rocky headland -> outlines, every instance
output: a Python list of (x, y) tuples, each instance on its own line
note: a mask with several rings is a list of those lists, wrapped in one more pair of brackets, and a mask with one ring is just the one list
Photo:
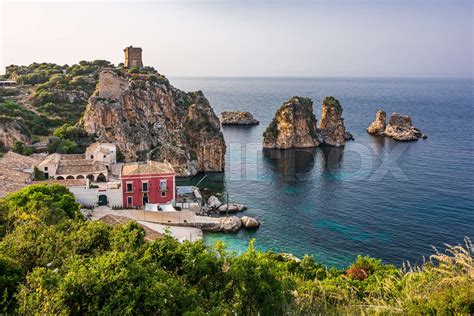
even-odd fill
[(191, 176), (198, 172), (217, 171), (223, 171), (226, 147), (218, 119), (208, 101), (201, 91), (187, 93), (172, 86), (167, 79), (157, 73), (147, 74), (132, 74), (117, 70), (103, 70), (99, 75), (99, 80), (96, 90), (89, 100), (81, 123), (86, 132), (96, 135), (99, 141), (106, 142), (114, 142), (127, 161), (134, 161), (148, 159), (170, 162), (179, 176)]
[(327, 97), (323, 100), (321, 122), (319, 128), (317, 126), (317, 120), (313, 111), (313, 104), (312, 100), (308, 98), (295, 96), (285, 103), (278, 109), (274, 118), (264, 133), (263, 148), (276, 148), (280, 149), (317, 147), (321, 144), (338, 147), (345, 145), (345, 141), (353, 139), (352, 135), (345, 131), (344, 120), (342, 117), (342, 107), (337, 99), (333, 97)]
[(220, 117), (220, 121), (222, 125), (255, 125), (259, 124), (259, 121), (255, 119), (251, 113), (250, 112), (240, 111), (225, 111), (221, 113)]
[(386, 114), (384, 110), (379, 110), (376, 114), (375, 121), (367, 128), (367, 132), (373, 135), (390, 137), (398, 141), (414, 141), (420, 138), (427, 138), (427, 135), (422, 134), (420, 130), (413, 126), (411, 117), (397, 113), (393, 113), (390, 118), (389, 123), (390, 124), (386, 124)]

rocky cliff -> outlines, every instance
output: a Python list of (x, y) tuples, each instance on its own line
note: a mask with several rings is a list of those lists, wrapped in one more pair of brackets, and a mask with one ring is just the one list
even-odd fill
[(300, 148), (315, 147), (319, 145), (317, 129), (317, 121), (314, 115), (312, 106), (313, 104), (311, 99), (302, 97), (295, 96), (285, 103), (278, 109), (274, 118), (264, 133), (263, 148), (279, 148), (283, 149), (290, 148)]
[(333, 97), (326, 97), (323, 101), (322, 107), (322, 111), (320, 125), (320, 131), (322, 139), (322, 142), (328, 145), (337, 147), (345, 145), (346, 136), (345, 138), (346, 131), (345, 133), (344, 119), (342, 118), (342, 114), (343, 110), (338, 100)]
[(188, 93), (182, 91), (170, 85), (167, 79), (157, 73), (149, 74), (132, 74), (116, 70), (105, 70), (100, 73), (97, 88), (89, 100), (81, 123), (86, 131), (96, 135), (100, 141), (109, 142), (114, 142), (127, 161), (133, 161), (147, 159), (165, 160), (171, 163), (179, 175), (184, 176), (193, 175), (200, 171), (223, 171), (226, 147), (218, 119), (208, 101), (200, 91)]
[(383, 136), (387, 136), (392, 138), (398, 141), (412, 141), (416, 140), (421, 137), (426, 138), (426, 136), (421, 133), (420, 130), (413, 126), (412, 123), (411, 117), (406, 115), (402, 115), (397, 113), (393, 113), (390, 118), (389, 123), (390, 124), (386, 124), (386, 114), (384, 110), (379, 110), (376, 114), (375, 121), (367, 128), (367, 132), (374, 135)]

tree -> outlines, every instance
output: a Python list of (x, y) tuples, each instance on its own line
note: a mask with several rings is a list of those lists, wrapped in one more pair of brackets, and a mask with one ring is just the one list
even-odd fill
[(76, 201), (72, 193), (64, 186), (53, 184), (35, 184), (24, 188), (7, 196), (2, 202), (3, 211), (7, 222), (7, 226), (11, 229), (18, 223), (32, 221), (42, 222), (49, 225), (56, 224), (67, 218), (77, 218), (82, 216), (79, 210), (79, 205)]
[(45, 180), (44, 172), (40, 171), (35, 165), (33, 175), (34, 180), (39, 181)]

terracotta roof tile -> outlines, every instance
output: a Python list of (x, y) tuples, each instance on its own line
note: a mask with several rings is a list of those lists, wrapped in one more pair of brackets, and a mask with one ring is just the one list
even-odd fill
[(142, 162), (128, 163), (123, 165), (121, 173), (123, 177), (124, 176), (139, 175), (152, 174), (175, 173), (173, 168), (172, 168), (171, 164), (167, 163), (152, 161)]

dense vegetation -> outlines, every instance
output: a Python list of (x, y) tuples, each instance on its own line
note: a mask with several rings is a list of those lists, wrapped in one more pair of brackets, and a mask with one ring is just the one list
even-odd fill
[(89, 97), (94, 91), (97, 83), (99, 71), (105, 67), (115, 67), (110, 62), (103, 60), (96, 60), (91, 62), (85, 61), (80, 62), (71, 66), (65, 65), (59, 65), (51, 63), (34, 63), (28, 66), (21, 66), (11, 65), (6, 68), (6, 77), (9, 79), (14, 79), (20, 87), (29, 87), (33, 90), (27, 92), (24, 101), (32, 104), (40, 113), (56, 119), (57, 124), (52, 127), (56, 127), (65, 123), (75, 124), (79, 119), (84, 109)]
[(55, 119), (49, 119), (46, 115), (38, 114), (30, 110), (24, 108), (23, 106), (12, 100), (4, 99), (0, 99), (0, 123), (8, 123), (10, 122), (18, 124), (20, 132), (28, 137), (32, 137), (32, 135), (48, 135), (51, 128), (59, 124), (59, 120)]
[(308, 255), (298, 262), (284, 255), (254, 250), (252, 241), (247, 252), (240, 255), (227, 252), (223, 243), (209, 248), (201, 242), (179, 242), (170, 236), (151, 242), (144, 242), (144, 229), (134, 222), (112, 228), (100, 222), (92, 222), (84, 219), (72, 195), (66, 188), (56, 185), (33, 185), (15, 193), (0, 201), (0, 289), (2, 293), (0, 305), (4, 312), (17, 312), (25, 314), (193, 314), (254, 314), (267, 315), (290, 314), (345, 314), (350, 313), (421, 314), (472, 314), (474, 310), (474, 266), (471, 243), (467, 240), (467, 247), (449, 247), (447, 254), (436, 253), (426, 265), (404, 271), (373, 258), (359, 257), (347, 270), (329, 269), (316, 263)]

